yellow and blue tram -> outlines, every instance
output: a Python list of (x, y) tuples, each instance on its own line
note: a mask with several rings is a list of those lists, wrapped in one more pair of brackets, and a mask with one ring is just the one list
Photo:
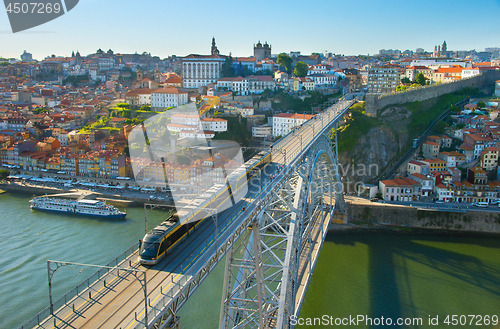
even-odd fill
[[(199, 204), (201, 198), (203, 201), (199, 209), (189, 217), (183, 219), (182, 224), (180, 221), (174, 222), (176, 215), (163, 222), (145, 235), (140, 245), (139, 262), (144, 265), (155, 265), (171, 251), (206, 219), (211, 217), (208, 213), (203, 211), (203, 207), (213, 208), (223, 204), (231, 199), (234, 204), (234, 196), (239, 192), (246, 191), (243, 187), (247, 186), (247, 182), (260, 172), (265, 166), (271, 162), (272, 154), (271, 152), (266, 153), (262, 152), (244, 164), (245, 165), (231, 173), (227, 178), (228, 184), (217, 184), (205, 192), (196, 200)], [(195, 205), (192, 209), (196, 209)]]

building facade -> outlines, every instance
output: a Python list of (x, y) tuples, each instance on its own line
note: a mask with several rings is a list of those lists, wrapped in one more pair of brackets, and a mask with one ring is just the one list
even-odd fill
[(302, 114), (284, 113), (274, 115), (273, 120), (273, 136), (283, 136), (291, 132), (294, 128), (299, 126), (311, 119), (313, 115)]
[(373, 67), (368, 70), (368, 93), (387, 93), (395, 91), (400, 82), (400, 70), (398, 66), (386, 65), (381, 66), (377, 66)]
[(182, 86), (185, 88), (196, 88), (206, 86), (211, 83), (216, 83), (221, 77), (222, 64), (224, 63), (225, 57), (216, 54), (210, 55), (202, 55), (192, 54), (182, 58)]
[(163, 110), (169, 107), (177, 107), (188, 103), (188, 93), (184, 91), (180, 91), (179, 89), (175, 88), (160, 88), (162, 89), (157, 89), (151, 92), (151, 106), (153, 110)]

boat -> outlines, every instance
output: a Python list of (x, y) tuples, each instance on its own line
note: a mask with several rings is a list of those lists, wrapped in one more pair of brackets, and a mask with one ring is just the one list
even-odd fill
[(49, 197), (36, 197), (30, 200), (31, 205), (30, 209), (36, 210), (58, 212), (79, 215), (99, 217), (104, 218), (124, 218), (127, 213), (119, 211), (116, 207), (109, 205), (102, 201), (94, 200), (87, 200), (83, 199), (79, 200), (73, 200)]
[(0, 194), (2, 194), (6, 192), (5, 190), (1, 190), (0, 188)]

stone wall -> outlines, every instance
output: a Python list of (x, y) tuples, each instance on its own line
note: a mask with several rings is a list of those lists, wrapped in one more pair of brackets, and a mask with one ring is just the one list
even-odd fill
[(381, 95), (377, 94), (366, 94), (366, 114), (372, 116), (377, 116), (377, 111), (389, 105), (401, 104), (425, 100), (441, 96), (441, 95), (451, 93), (467, 87), (476, 88), (490, 87), (494, 88), (495, 81), (500, 80), (500, 71), (488, 71), (480, 75), (470, 78), (460, 80), (455, 82), (431, 85), (412, 90)]
[(462, 213), (456, 212), (438, 211), (430, 209), (382, 204), (375, 203), (371, 205), (347, 203), (347, 212), (349, 220), (356, 220), (380, 224), (391, 225), (395, 225), (403, 227), (413, 227), (443, 229), (463, 231), (471, 231), (494, 232), (500, 233), (500, 213), (494, 212), (474, 210)]

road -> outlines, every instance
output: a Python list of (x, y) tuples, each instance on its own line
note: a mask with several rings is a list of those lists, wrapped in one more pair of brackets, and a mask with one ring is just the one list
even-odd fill
[(456, 203), (452, 202), (440, 203), (431, 202), (411, 201), (409, 202), (397, 201), (371, 202), (367, 199), (349, 196), (347, 196), (345, 200), (358, 203), (375, 204), (382, 205), (380, 204), (393, 205), (409, 206), (429, 209), (433, 209), (443, 211), (481, 211), (500, 212), (500, 208), (495, 205), (491, 205), (485, 208), (479, 207), (474, 206), (468, 203)]

